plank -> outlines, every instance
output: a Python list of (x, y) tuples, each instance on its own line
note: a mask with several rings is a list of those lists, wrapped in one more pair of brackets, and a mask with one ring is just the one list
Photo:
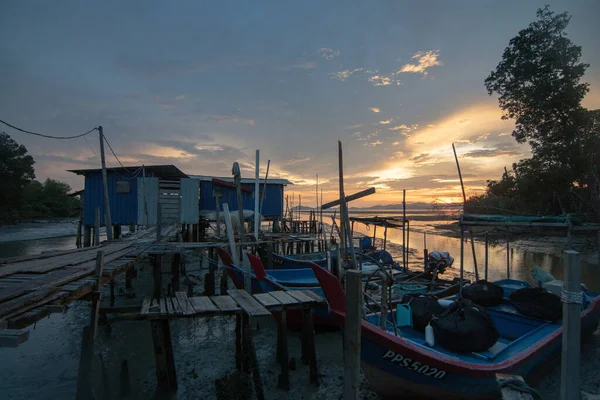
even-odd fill
[(282, 304), (285, 305), (292, 305), (299, 304), (299, 301), (295, 298), (291, 296), (284, 291), (274, 291), (269, 293)]
[(151, 302), (150, 297), (145, 297), (143, 301), (142, 306), (140, 313), (141, 315), (145, 315), (149, 313), (150, 305)]
[(308, 296), (301, 291), (297, 290), (291, 290), (286, 292), (289, 295), (295, 298), (301, 302), (302, 303), (314, 303), (315, 301), (314, 299)]
[(172, 302), (171, 298), (167, 297), (168, 298), (165, 298), (166, 307), (167, 307), (168, 314), (173, 315), (174, 313), (173, 305)]
[(185, 315), (189, 315), (194, 314), (195, 311), (192, 304), (190, 303), (186, 293), (184, 292), (176, 292), (175, 294), (182, 312)]
[(240, 308), (234, 300), (230, 296), (222, 295), (220, 296), (214, 296), (210, 297), (211, 301), (218, 307), (221, 312), (232, 312), (240, 310)]
[(29, 336), (29, 330), (22, 330), (4, 329), (0, 331), (0, 347), (16, 347), (20, 344), (27, 340)]
[(253, 295), (254, 298), (265, 307), (279, 306), (283, 305), (280, 302), (269, 293), (263, 293), (259, 294)]
[(163, 314), (167, 314), (167, 312), (166, 303), (164, 298), (161, 298), (159, 304), (160, 302), (160, 313)]
[(173, 312), (178, 315), (179, 315), (183, 314), (182, 310), (179, 304), (177, 297), (173, 297), (169, 299), (172, 301), (173, 305)]
[(320, 303), (324, 303), (325, 301), (325, 299), (312, 291), (311, 290), (303, 289), (304, 290), (299, 290), (294, 292), (300, 292), (309, 297), (313, 299), (313, 301)]
[(69, 295), (63, 291), (59, 291), (49, 296), (35, 296), (40, 298), (40, 300), (35, 302), (31, 302), (27, 305), (22, 307), (15, 307), (12, 312), (6, 313), (0, 318), (7, 319), (11, 319), (24, 313), (35, 308), (43, 305), (60, 299)]
[(271, 315), (271, 313), (259, 303), (249, 294), (243, 290), (227, 290), (228, 293), (249, 316), (262, 316)]
[(195, 297), (190, 297), (189, 299), (196, 313), (210, 313), (219, 311), (218, 307), (214, 304), (212, 302), (209, 297), (203, 296), (197, 296)]

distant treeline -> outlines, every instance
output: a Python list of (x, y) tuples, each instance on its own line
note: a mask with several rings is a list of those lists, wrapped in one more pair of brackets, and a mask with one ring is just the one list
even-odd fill
[(35, 162), (31, 156), (27, 154), (27, 150), (24, 146), (17, 143), (6, 133), (0, 133), (0, 224), (14, 223), (24, 219), (39, 218), (71, 217), (79, 214), (79, 199), (67, 196), (71, 189), (68, 184), (47, 178), (44, 184), (36, 180), (33, 166)]
[(509, 42), (501, 61), (484, 82), (489, 94), (499, 94), (499, 107), (503, 110), (503, 119), (515, 120), (515, 129), (511, 135), (520, 143), (529, 143), (532, 153), (531, 158), (523, 159), (504, 172), (501, 179), (489, 181), (485, 194), (469, 198), (464, 209), (471, 213), (521, 213), (551, 215), (575, 213), (588, 220), (600, 220), (600, 110), (589, 110), (580, 104), (589, 90), (589, 83), (580, 82), (589, 64), (580, 63), (582, 49), (571, 42), (565, 31), (571, 17), (566, 13), (556, 14), (545, 7), (537, 12), (538, 18)]

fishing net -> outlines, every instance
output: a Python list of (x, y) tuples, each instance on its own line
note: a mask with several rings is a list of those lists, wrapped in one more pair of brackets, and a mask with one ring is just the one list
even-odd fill
[(518, 311), (524, 315), (543, 320), (554, 321), (562, 319), (562, 309), (561, 298), (555, 294), (548, 291), (542, 288), (524, 288), (515, 291), (510, 295), (509, 300)]

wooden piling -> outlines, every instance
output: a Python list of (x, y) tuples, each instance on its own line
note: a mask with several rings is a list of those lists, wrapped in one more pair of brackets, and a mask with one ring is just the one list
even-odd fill
[(113, 278), (110, 282), (110, 303), (111, 307), (114, 306), (115, 302), (115, 283)]
[(315, 342), (314, 319), (314, 309), (310, 308), (306, 308), (302, 310), (303, 314), (303, 325), (305, 328), (306, 333), (304, 338), (305, 342), (304, 346), (309, 368), (309, 382), (317, 386), (320, 384), (317, 366)]
[(507, 226), (506, 235), (506, 264), (507, 276), (506, 274), (507, 279), (510, 279), (510, 238), (509, 229)]
[(263, 387), (253, 338), (251, 319), (249, 315), (244, 313), (242, 314), (244, 343), (243, 350), (248, 369), (251, 372), (254, 384), (254, 389), (257, 400), (263, 400), (265, 399)]
[(83, 247), (90, 247), (91, 245), (91, 226), (84, 226), (83, 243)]
[(171, 283), (173, 292), (178, 292), (180, 287), (180, 281), (179, 283), (180, 278), (181, 258), (181, 253), (173, 253), (171, 257)]
[(475, 250), (474, 235), (472, 230), (469, 230), (470, 238), (474, 267), (475, 278), (477, 282), (479, 279), (478, 268)]
[(82, 246), (82, 220), (78, 221), (77, 233), (76, 242), (76, 246), (77, 248), (81, 248)]
[(488, 233), (486, 230), (485, 235), (485, 243), (484, 262), (484, 278), (487, 282), (488, 278), (488, 248), (489, 244), (488, 237)]
[(76, 398), (79, 400), (92, 398), (91, 379), (91, 370), (93, 358), (93, 351), (94, 341), (98, 323), (100, 300), (101, 295), (100, 286), (104, 264), (104, 251), (97, 251), (95, 275), (96, 281), (92, 293), (93, 298), (89, 326), (84, 327), (82, 337), (82, 345), (81, 356), (79, 366)]
[(236, 369), (241, 372), (244, 368), (243, 363), (242, 348), (243, 344), (242, 339), (242, 319), (241, 315), (236, 315), (235, 338), (235, 349)]
[(162, 233), (162, 209), (161, 204), (157, 204), (157, 212), (156, 233), (156, 243), (158, 243), (161, 241)]
[(120, 379), (120, 394), (121, 398), (129, 396), (131, 393), (131, 388), (130, 377), (127, 359), (124, 359), (121, 364)]
[(581, 265), (580, 256), (578, 252), (571, 250), (564, 251), (564, 284), (562, 296), (563, 308), (562, 356), (561, 357), (561, 379), (560, 396), (561, 400), (579, 399), (580, 395), (580, 356), (581, 320), (580, 320), (582, 296), (581, 291)]
[(153, 350), (155, 359), (158, 388), (166, 391), (173, 391), (177, 390), (177, 383), (176, 372), (171, 339), (170, 325), (168, 320), (150, 320), (153, 342)]
[(281, 367), (281, 372), (278, 381), (278, 386), (285, 390), (290, 390), (289, 363), (288, 345), (287, 336), (287, 318), (286, 311), (284, 310), (280, 313), (280, 317), (278, 322), (277, 355), (277, 360)]
[(163, 256), (161, 254), (157, 254), (154, 256), (153, 271), (153, 283), (154, 281), (153, 290), (153, 298), (158, 300), (161, 298), (162, 280), (162, 260)]
[(361, 271), (355, 270), (348, 270), (346, 273), (346, 315), (344, 337), (344, 399), (349, 400), (353, 399), (358, 400), (359, 396), (360, 380), (360, 361), (361, 339), (361, 321), (362, 299), (362, 275)]

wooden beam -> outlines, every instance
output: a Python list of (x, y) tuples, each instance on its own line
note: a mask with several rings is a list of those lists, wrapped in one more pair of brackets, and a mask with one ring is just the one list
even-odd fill
[[(345, 197), (345, 201), (348, 202), (362, 198), (375, 193), (376, 189), (373, 187), (367, 189), (353, 194)], [(321, 209), (325, 210), (339, 205), (340, 205), (342, 200), (338, 199), (331, 202), (326, 203), (321, 205)]]

